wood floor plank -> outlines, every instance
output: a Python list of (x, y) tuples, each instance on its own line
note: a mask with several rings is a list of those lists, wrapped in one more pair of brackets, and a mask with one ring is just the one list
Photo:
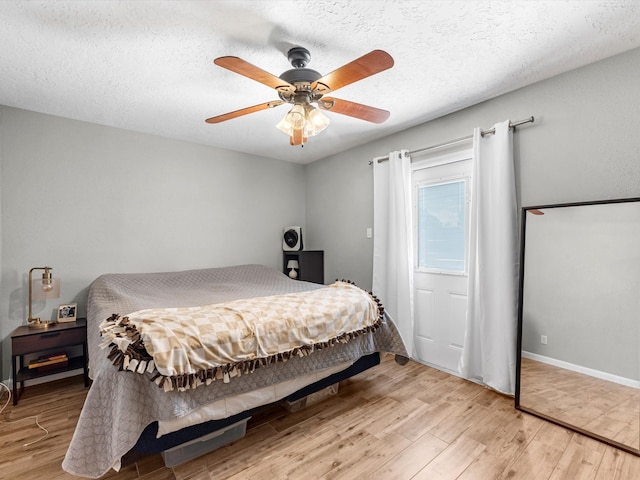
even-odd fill
[(596, 473), (595, 480), (625, 480), (639, 478), (640, 466), (640, 457), (631, 454), (620, 450), (613, 447), (607, 446), (601, 462)]
[(569, 478), (585, 480), (594, 479), (605, 452), (606, 445), (593, 439), (581, 436), (573, 435), (567, 447), (564, 451), (549, 480), (561, 480)]
[(392, 458), (396, 456), (407, 448), (411, 442), (399, 435), (390, 433), (382, 438), (372, 435), (367, 439), (367, 443), (355, 444), (351, 452), (344, 452), (341, 456), (345, 459), (325, 476), (333, 480), (352, 480), (357, 478), (368, 479), (371, 475), (385, 464)]
[(450, 443), (451, 443), (470, 428), (477, 424), (484, 425), (487, 420), (491, 415), (492, 411), (485, 407), (472, 403), (469, 405), (462, 404), (458, 403), (448, 416), (444, 418), (433, 428), (428, 432)]
[(411, 415), (404, 420), (399, 422), (395, 429), (395, 431), (401, 434), (410, 440), (415, 441), (433, 428), (450, 415), (456, 408), (447, 402), (432, 404), (426, 404), (419, 408)]
[(540, 440), (533, 439), (526, 447), (522, 453), (513, 460), (503, 476), (498, 478), (526, 480), (548, 480), (552, 474), (562, 454), (563, 449), (556, 448)]
[(502, 477), (510, 464), (511, 459), (513, 455), (517, 454), (520, 446), (515, 443), (510, 445), (505, 445), (505, 449), (498, 454), (487, 452), (486, 450), (473, 461), (457, 478), (457, 480), (476, 480), (497, 479)]
[(442, 440), (428, 433), (419, 438), (408, 447), (386, 462), (382, 467), (371, 474), (368, 478), (371, 480), (404, 480), (412, 478), (427, 464), (441, 453), (449, 444)]
[(415, 475), (411, 480), (453, 480), (458, 478), (465, 470), (470, 465), (480, 456), (485, 449), (484, 445), (468, 437), (461, 435), (440, 454)]

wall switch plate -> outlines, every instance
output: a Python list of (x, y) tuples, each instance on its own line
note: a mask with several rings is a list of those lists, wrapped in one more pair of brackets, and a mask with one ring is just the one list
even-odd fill
[(366, 230), (366, 238), (372, 238), (372, 228), (370, 227), (369, 226)]

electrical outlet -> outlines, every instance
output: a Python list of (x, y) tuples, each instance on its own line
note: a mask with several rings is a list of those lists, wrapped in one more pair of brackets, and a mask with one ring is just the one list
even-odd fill
[(542, 345), (543, 344), (546, 345), (547, 343), (547, 336), (545, 335), (541, 335), (540, 341)]

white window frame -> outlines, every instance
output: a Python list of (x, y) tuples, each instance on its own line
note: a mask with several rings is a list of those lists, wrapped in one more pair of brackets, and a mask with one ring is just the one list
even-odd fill
[[(412, 176), (420, 170), (435, 168), (462, 162), (467, 162), (459, 167), (458, 173), (446, 173), (448, 169), (444, 169), (443, 175), (423, 181), (412, 180), (412, 185), (414, 253), (414, 271), (421, 273), (427, 273), (457, 276), (468, 276), (469, 264), (469, 247), (468, 243), (470, 227), (471, 177), (471, 166), (472, 150), (466, 150), (439, 156), (412, 164)], [(418, 264), (418, 252), (419, 248), (418, 237), (419, 232), (418, 223), (418, 191), (420, 187), (442, 185), (464, 180), (465, 190), (465, 229), (464, 234), (467, 242), (465, 246), (464, 271), (458, 271), (430, 268), (420, 268)]]

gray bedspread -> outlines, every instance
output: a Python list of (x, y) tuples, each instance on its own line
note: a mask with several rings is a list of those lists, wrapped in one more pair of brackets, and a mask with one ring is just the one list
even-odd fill
[(100, 322), (115, 313), (122, 315), (148, 308), (193, 306), (204, 305), (239, 299), (319, 289), (322, 285), (292, 280), (275, 269), (259, 265), (243, 265), (239, 266), (174, 272), (138, 274), (109, 274), (100, 276), (91, 285), (88, 292), (87, 325), (90, 375), (93, 381), (62, 466), (65, 471), (75, 475), (93, 478), (100, 477), (113, 467), (119, 467), (119, 459), (133, 447), (144, 428), (154, 421), (178, 418), (201, 406), (222, 398), (260, 388), (343, 363), (377, 351), (407, 356), (406, 350), (394, 324), (386, 315), (381, 327), (374, 332), (362, 335), (349, 342), (318, 351), (306, 357), (295, 357), (284, 363), (277, 363), (233, 379), (229, 383), (215, 382), (208, 386), (182, 392), (176, 391), (166, 392), (150, 381), (150, 377), (125, 371), (118, 371), (107, 358), (107, 351), (100, 348), (101, 339), (98, 326)]

